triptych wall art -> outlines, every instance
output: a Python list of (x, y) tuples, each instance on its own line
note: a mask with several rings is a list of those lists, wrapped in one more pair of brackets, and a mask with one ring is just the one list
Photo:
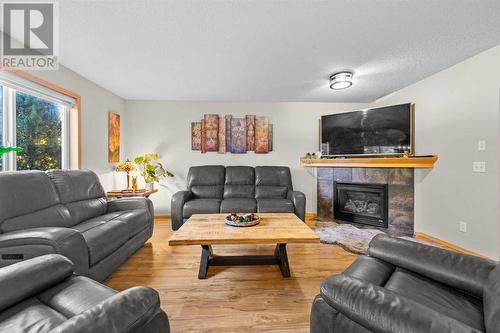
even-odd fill
[(216, 114), (205, 114), (203, 118), (200, 122), (191, 122), (192, 151), (211, 152), (217, 152), (222, 154), (227, 152), (232, 153), (245, 153), (252, 150), (256, 153), (267, 153), (273, 150), (273, 125), (269, 123), (269, 118), (265, 116), (246, 115), (244, 118), (234, 118), (230, 115), (220, 116)]

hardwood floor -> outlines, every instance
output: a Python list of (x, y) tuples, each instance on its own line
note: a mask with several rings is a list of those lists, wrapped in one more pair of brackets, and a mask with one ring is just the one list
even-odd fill
[[(162, 307), (168, 314), (173, 333), (187, 332), (309, 332), (309, 317), (312, 300), (318, 293), (321, 282), (330, 275), (342, 272), (357, 256), (345, 251), (340, 246), (320, 244), (291, 244), (287, 246), (289, 260), (292, 274), (292, 278), (283, 278), (278, 266), (256, 266), (210, 267), (207, 280), (197, 279), (201, 250), (200, 246), (169, 247), (167, 242), (171, 234), (170, 219), (156, 219), (154, 234), (150, 241), (142, 248), (104, 283), (115, 290), (123, 290), (136, 285), (149, 286), (159, 291)], [(248, 245), (242, 246), (214, 245), (214, 251), (219, 254), (268, 254), (274, 252), (274, 245)]]
[[(147, 244), (143, 247), (104, 283), (117, 291), (140, 285), (149, 286), (159, 291), (162, 307), (168, 314), (172, 331), (176, 333), (185, 332), (309, 332), (309, 317), (312, 300), (318, 293), (321, 282), (330, 275), (340, 273), (356, 259), (357, 255), (352, 254), (335, 245), (321, 244), (289, 244), (287, 248), (292, 278), (283, 278), (278, 266), (258, 266), (210, 267), (206, 281), (197, 279), (201, 250), (201, 246), (168, 246), (168, 240), (172, 232), (169, 218), (156, 218), (154, 235)], [(213, 245), (214, 252), (221, 255), (268, 254), (274, 252), (274, 245), (247, 245), (241, 246)], [(470, 252), (429, 236), (418, 234), (416, 239), (460, 252)], [(311, 226), (315, 223), (311, 221), (306, 223)]]

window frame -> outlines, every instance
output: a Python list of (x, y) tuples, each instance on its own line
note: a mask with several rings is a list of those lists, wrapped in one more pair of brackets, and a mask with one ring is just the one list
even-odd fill
[[(7, 70), (3, 69), (0, 71), (7, 71), (12, 74), (48, 89), (57, 93), (65, 95), (75, 100), (75, 105), (71, 106), (56, 99), (29, 89), (18, 89), (3, 85), (3, 111), (4, 115), (3, 130), (3, 140), (0, 145), (15, 145), (15, 133), (16, 129), (15, 114), (16, 107), (15, 103), (16, 99), (16, 91), (35, 96), (47, 100), (61, 104), (66, 108), (61, 119), (63, 123), (61, 140), (62, 156), (61, 167), (68, 169), (81, 169), (81, 96), (72, 91), (39, 78), (29, 73), (19, 70)], [(16, 154), (13, 152), (3, 155), (2, 169), (5, 171), (16, 170)], [(15, 110), (10, 112), (7, 110)]]

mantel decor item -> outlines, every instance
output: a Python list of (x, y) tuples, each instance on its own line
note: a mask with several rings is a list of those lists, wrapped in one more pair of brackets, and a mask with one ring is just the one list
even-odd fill
[(251, 150), (257, 153), (268, 153), (273, 151), (273, 125), (269, 123), (269, 117), (265, 116), (248, 115), (239, 117), (234, 117), (231, 115), (205, 114), (200, 122), (191, 122), (191, 149), (194, 151), (201, 151), (201, 153), (216, 152), (220, 154), (229, 153), (237, 154), (246, 153)]
[(121, 163), (116, 167), (116, 171), (120, 172), (124, 172), (126, 173), (127, 181), (127, 185), (126, 189), (130, 189), (130, 173), (137, 170), (137, 168), (135, 164), (129, 160), (127, 158), (127, 161)]
[(150, 191), (154, 189), (154, 183), (159, 181), (164, 178), (169, 177), (175, 177), (170, 171), (166, 170), (162, 163), (159, 160), (159, 155), (155, 153), (150, 153), (142, 156), (137, 156), (134, 160), (138, 167), (142, 177), (144, 178), (146, 185), (146, 190)]
[(14, 152), (19, 153), (24, 151), (25, 150), (21, 147), (8, 147), (0, 146), (0, 156), (7, 153), (12, 152)]

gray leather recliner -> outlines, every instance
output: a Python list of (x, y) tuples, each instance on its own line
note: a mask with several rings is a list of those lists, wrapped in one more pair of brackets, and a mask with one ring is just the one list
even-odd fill
[(50, 254), (23, 261), (0, 269), (0, 332), (77, 333), (134, 333), (169, 333), (169, 324), (167, 315), (161, 310), (159, 296), (155, 290), (145, 287), (136, 287), (125, 290), (119, 293), (97, 282), (86, 277), (73, 275), (74, 269), (73, 264), (66, 258), (60, 255)]
[(36, 171), (0, 172), (0, 267), (45, 254), (56, 253), (66, 256), (74, 263), (76, 273), (101, 281), (111, 274), (151, 237), (153, 229), (153, 207), (150, 199), (138, 198), (121, 199), (109, 201), (96, 175), (92, 171), (70, 170), (51, 170), (46, 172)]
[(375, 332), (450, 333), (480, 332), (493, 333), (500, 332), (500, 265), (492, 261), (435, 247), (384, 235), (378, 235), (371, 241), (368, 256), (361, 256), (343, 273), (326, 279), (321, 286), (320, 293), (314, 300), (310, 319), (311, 333), (340, 332), (362, 333)]
[(279, 212), (288, 213), (295, 213), (301, 220), (305, 221), (305, 211), (306, 199), (303, 193), (293, 189), (290, 171), (289, 167), (273, 166), (258, 166), (254, 168), (246, 166), (196, 166), (189, 169), (187, 180), (187, 190), (178, 192), (173, 195), (171, 202), (172, 229), (177, 230), (192, 214), (229, 213), (233, 212), (240, 213), (275, 213)]

